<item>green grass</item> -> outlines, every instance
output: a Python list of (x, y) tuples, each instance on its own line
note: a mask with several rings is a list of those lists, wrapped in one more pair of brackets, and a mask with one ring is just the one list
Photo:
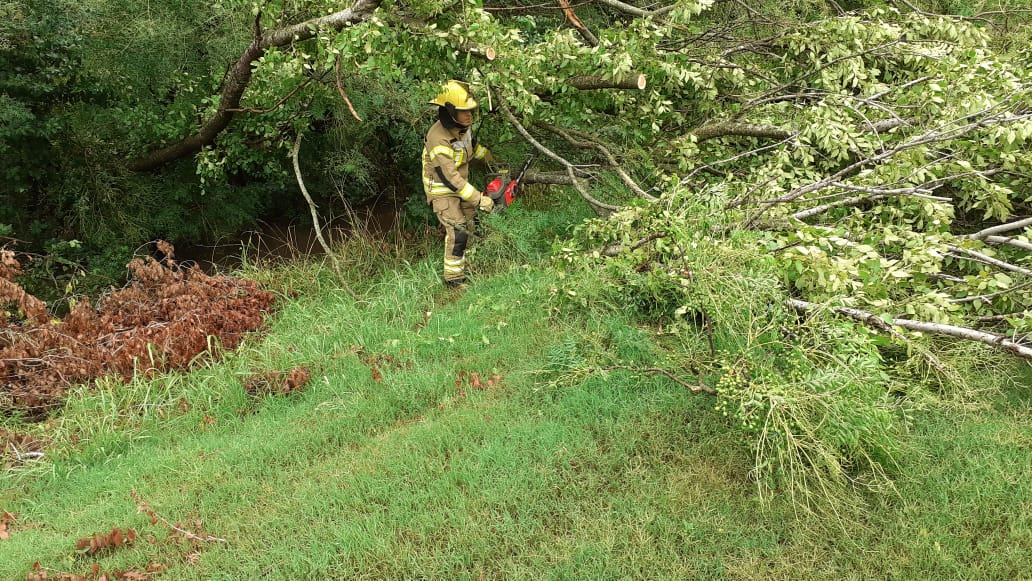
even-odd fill
[[(753, 459), (748, 445), (714, 409), (714, 402), (664, 378), (623, 372), (589, 375), (574, 382), (550, 382), (554, 362), (595, 344), (633, 362), (649, 360), (648, 335), (621, 313), (596, 320), (549, 310), (556, 275), (544, 258), (553, 239), (573, 217), (546, 205), (525, 207), (495, 222), (474, 258), (482, 270), (464, 295), (439, 288), (436, 242), (410, 248), (401, 256), (373, 250), (347, 252), (362, 273), (345, 281), (359, 297), (338, 290), (338, 281), (315, 265), (299, 265), (275, 275), (280, 284), (304, 291), (286, 302), (269, 329), (223, 361), (180, 375), (74, 392), (63, 412), (42, 425), (17, 427), (51, 439), (46, 461), (4, 473), (0, 509), (19, 513), (8, 540), (0, 541), (0, 579), (23, 579), (36, 561), (53, 570), (85, 573), (95, 561), (107, 572), (162, 562), (168, 579), (425, 578), (429, 579), (816, 578), (1027, 578), (1032, 576), (1032, 396), (1027, 388), (1010, 389), (981, 407), (952, 412), (918, 411), (909, 424), (895, 493), (867, 494), (864, 512), (847, 527), (797, 516), (786, 501), (761, 507), (749, 475)], [(248, 374), (307, 365), (314, 376), (301, 394), (253, 399), (242, 388)], [(75, 539), (118, 526), (154, 537), (94, 558), (75, 557)], [(137, 512), (133, 489), (170, 522), (200, 519), (206, 533), (225, 540), (190, 545)], [(500, 383), (483, 390), (455, 386), (460, 371), (502, 376)], [(378, 382), (352, 346), (370, 356), (387, 355)]]

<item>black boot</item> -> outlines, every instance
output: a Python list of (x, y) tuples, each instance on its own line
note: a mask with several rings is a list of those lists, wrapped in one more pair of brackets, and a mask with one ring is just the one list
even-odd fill
[(445, 286), (451, 289), (456, 290), (465, 290), (468, 285), (466, 280), (467, 279), (463, 278), (461, 279), (445, 280)]

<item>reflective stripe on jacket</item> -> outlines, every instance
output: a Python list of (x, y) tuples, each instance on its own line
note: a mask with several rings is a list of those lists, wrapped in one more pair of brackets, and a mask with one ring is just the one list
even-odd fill
[(478, 144), (474, 149), (470, 134), (447, 129), (438, 121), (428, 131), (422, 156), (422, 169), (424, 190), (429, 202), (434, 196), (453, 195), (473, 203), (479, 203), (480, 192), (468, 182), (469, 169), (468, 165), (471, 159), (484, 159), (489, 150)]

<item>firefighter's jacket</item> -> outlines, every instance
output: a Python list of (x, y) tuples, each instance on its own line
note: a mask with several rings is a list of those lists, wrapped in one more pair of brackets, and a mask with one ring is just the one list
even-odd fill
[(448, 130), (439, 120), (428, 131), (422, 157), (423, 183), (428, 202), (439, 196), (456, 196), (473, 204), (478, 204), (482, 193), (468, 181), (469, 164), (472, 159), (482, 160), (489, 155), (487, 148), (473, 143), (470, 131)]

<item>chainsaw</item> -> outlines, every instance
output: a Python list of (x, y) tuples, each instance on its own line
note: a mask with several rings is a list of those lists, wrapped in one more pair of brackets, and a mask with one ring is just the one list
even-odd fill
[(493, 213), (502, 213), (522, 192), (522, 187), (521, 182), (530, 166), (533, 161), (534, 157), (530, 155), (515, 177), (511, 177), (507, 170), (496, 174), (489, 175), (489, 182), (486, 188), (486, 192), (495, 203)]

